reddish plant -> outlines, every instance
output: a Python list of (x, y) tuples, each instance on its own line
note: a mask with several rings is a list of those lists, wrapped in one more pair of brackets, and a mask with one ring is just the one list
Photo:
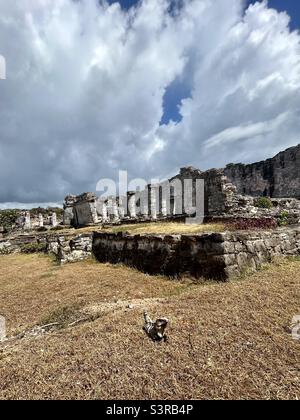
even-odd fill
[(236, 220), (230, 223), (230, 228), (233, 230), (261, 230), (274, 229), (279, 226), (278, 225), (277, 220), (274, 218), (237, 218)]

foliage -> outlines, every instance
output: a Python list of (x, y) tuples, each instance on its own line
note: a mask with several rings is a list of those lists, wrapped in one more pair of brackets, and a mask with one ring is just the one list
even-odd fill
[(11, 248), (6, 246), (5, 246), (1, 248), (0, 249), (0, 255), (8, 255), (12, 253)]
[(266, 197), (261, 197), (256, 200), (255, 201), (255, 206), (262, 209), (271, 209), (273, 206), (273, 204), (270, 198)]
[(239, 218), (230, 224), (231, 231), (232, 230), (255, 230), (274, 229), (278, 226), (275, 218)]
[(36, 229), (38, 233), (39, 232), (46, 232), (49, 230), (45, 227), (40, 227)]
[(286, 211), (282, 211), (279, 217), (279, 218), (278, 222), (279, 226), (285, 226), (289, 224), (289, 213)]
[(52, 214), (52, 213), (56, 213), (58, 218), (61, 218), (63, 215), (63, 209), (58, 207), (49, 207), (45, 209), (46, 208), (37, 207), (39, 208), (34, 208), (30, 210), (30, 213), (32, 217), (36, 217), (40, 214), (42, 214), (44, 218), (45, 217), (46, 217)]
[(51, 231), (60, 231), (64, 230), (64, 227), (62, 226), (55, 226), (57, 227), (53, 227), (52, 226)]
[(9, 231), (12, 229), (16, 222), (18, 217), (19, 217), (19, 212), (16, 210), (0, 210), (0, 226), (2, 226), (3, 227), (5, 231)]
[[(26, 210), (14, 209), (8, 210), (0, 210), (0, 228), (3, 227), (5, 232), (9, 232), (13, 229), (16, 224), (17, 220)], [(56, 207), (48, 207), (47, 209), (38, 207), (40, 208), (34, 208), (29, 210), (32, 218), (36, 218), (41, 213), (45, 218), (49, 217), (52, 213), (56, 213), (58, 219), (62, 219), (63, 215), (63, 209)], [(38, 231), (46, 231), (46, 228)]]
[(30, 244), (25, 244), (21, 246), (21, 252), (27, 254), (42, 253), (46, 252), (47, 248), (47, 245), (42, 243), (28, 243)]

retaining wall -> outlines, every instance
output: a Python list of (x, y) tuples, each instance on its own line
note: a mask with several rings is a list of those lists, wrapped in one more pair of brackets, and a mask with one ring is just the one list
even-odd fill
[[(197, 279), (202, 278), (226, 281), (241, 274), (248, 268), (255, 270), (265, 263), (270, 262), (276, 257), (300, 255), (300, 226), (287, 227), (266, 231), (248, 231), (217, 233), (198, 235), (132, 235), (122, 233), (116, 234), (104, 232), (98, 232), (73, 236), (66, 235), (36, 236), (23, 236), (7, 240), (0, 241), (0, 254), (19, 252), (39, 252), (43, 251), (53, 254), (60, 263), (73, 262), (88, 259), (93, 253), (99, 262), (116, 264), (121, 263), (150, 274), (160, 274), (175, 277), (187, 275)], [(28, 249), (28, 245), (33, 247)]]
[(150, 274), (161, 274), (171, 276), (181, 276), (186, 274), (196, 278), (214, 279), (224, 281), (241, 274), (248, 268), (257, 269), (264, 263), (271, 262), (274, 257), (283, 256), (295, 256), (300, 255), (300, 226), (287, 228), (281, 228), (271, 231), (231, 232), (200, 235), (137, 235), (133, 236), (125, 234), (95, 233), (93, 239), (93, 253), (99, 262), (104, 263), (108, 262), (113, 264), (122, 263)]
[(92, 253), (92, 240), (93, 236), (92, 232), (87, 234), (84, 234), (73, 237), (64, 236), (64, 235), (49, 237), (47, 241), (47, 252), (55, 256), (58, 262), (63, 264), (72, 262), (81, 261), (91, 257)]
[(61, 234), (49, 235), (28, 235), (20, 236), (3, 240), (0, 240), (0, 255), (3, 255), (17, 253), (30, 253), (45, 252), (54, 255), (58, 262), (63, 263), (80, 261), (91, 257), (92, 253), (92, 241), (93, 233), (77, 235), (71, 234), (65, 235)]

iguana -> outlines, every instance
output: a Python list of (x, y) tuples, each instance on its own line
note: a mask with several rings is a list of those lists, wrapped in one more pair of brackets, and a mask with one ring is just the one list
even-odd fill
[(161, 318), (157, 319), (154, 323), (150, 317), (147, 312), (144, 312), (144, 316), (145, 324), (143, 328), (150, 338), (154, 341), (160, 341), (164, 340), (165, 342), (167, 341), (167, 337), (165, 333), (165, 331), (169, 322), (169, 320), (165, 318)]

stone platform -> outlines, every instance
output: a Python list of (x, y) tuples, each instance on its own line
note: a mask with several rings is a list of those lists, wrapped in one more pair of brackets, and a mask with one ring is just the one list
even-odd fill
[(265, 263), (270, 262), (276, 257), (300, 255), (300, 226), (281, 228), (269, 231), (248, 231), (216, 233), (201, 235), (137, 235), (133, 236), (125, 234), (95, 233), (93, 237), (93, 253), (99, 262), (116, 264), (122, 263), (150, 274), (160, 274), (175, 277), (180, 277), (186, 275), (197, 279), (202, 278), (225, 281), (240, 275), (248, 268), (255, 270)]
[(276, 257), (295, 256), (300, 256), (300, 225), (269, 230), (241, 231), (195, 235), (133, 235), (121, 233), (96, 232), (78, 235), (74, 234), (68, 235), (59, 234), (53, 235), (22, 236), (7, 240), (0, 240), (0, 255), (21, 252), (27, 253), (42, 252), (54, 255), (57, 261), (62, 264), (79, 261), (89, 258), (93, 255), (100, 263), (123, 264), (153, 275), (164, 275), (176, 278), (186, 276), (198, 279), (202, 278), (223, 281), (227, 281), (242, 274), (248, 269), (255, 271), (260, 268), (262, 264), (270, 262)]

